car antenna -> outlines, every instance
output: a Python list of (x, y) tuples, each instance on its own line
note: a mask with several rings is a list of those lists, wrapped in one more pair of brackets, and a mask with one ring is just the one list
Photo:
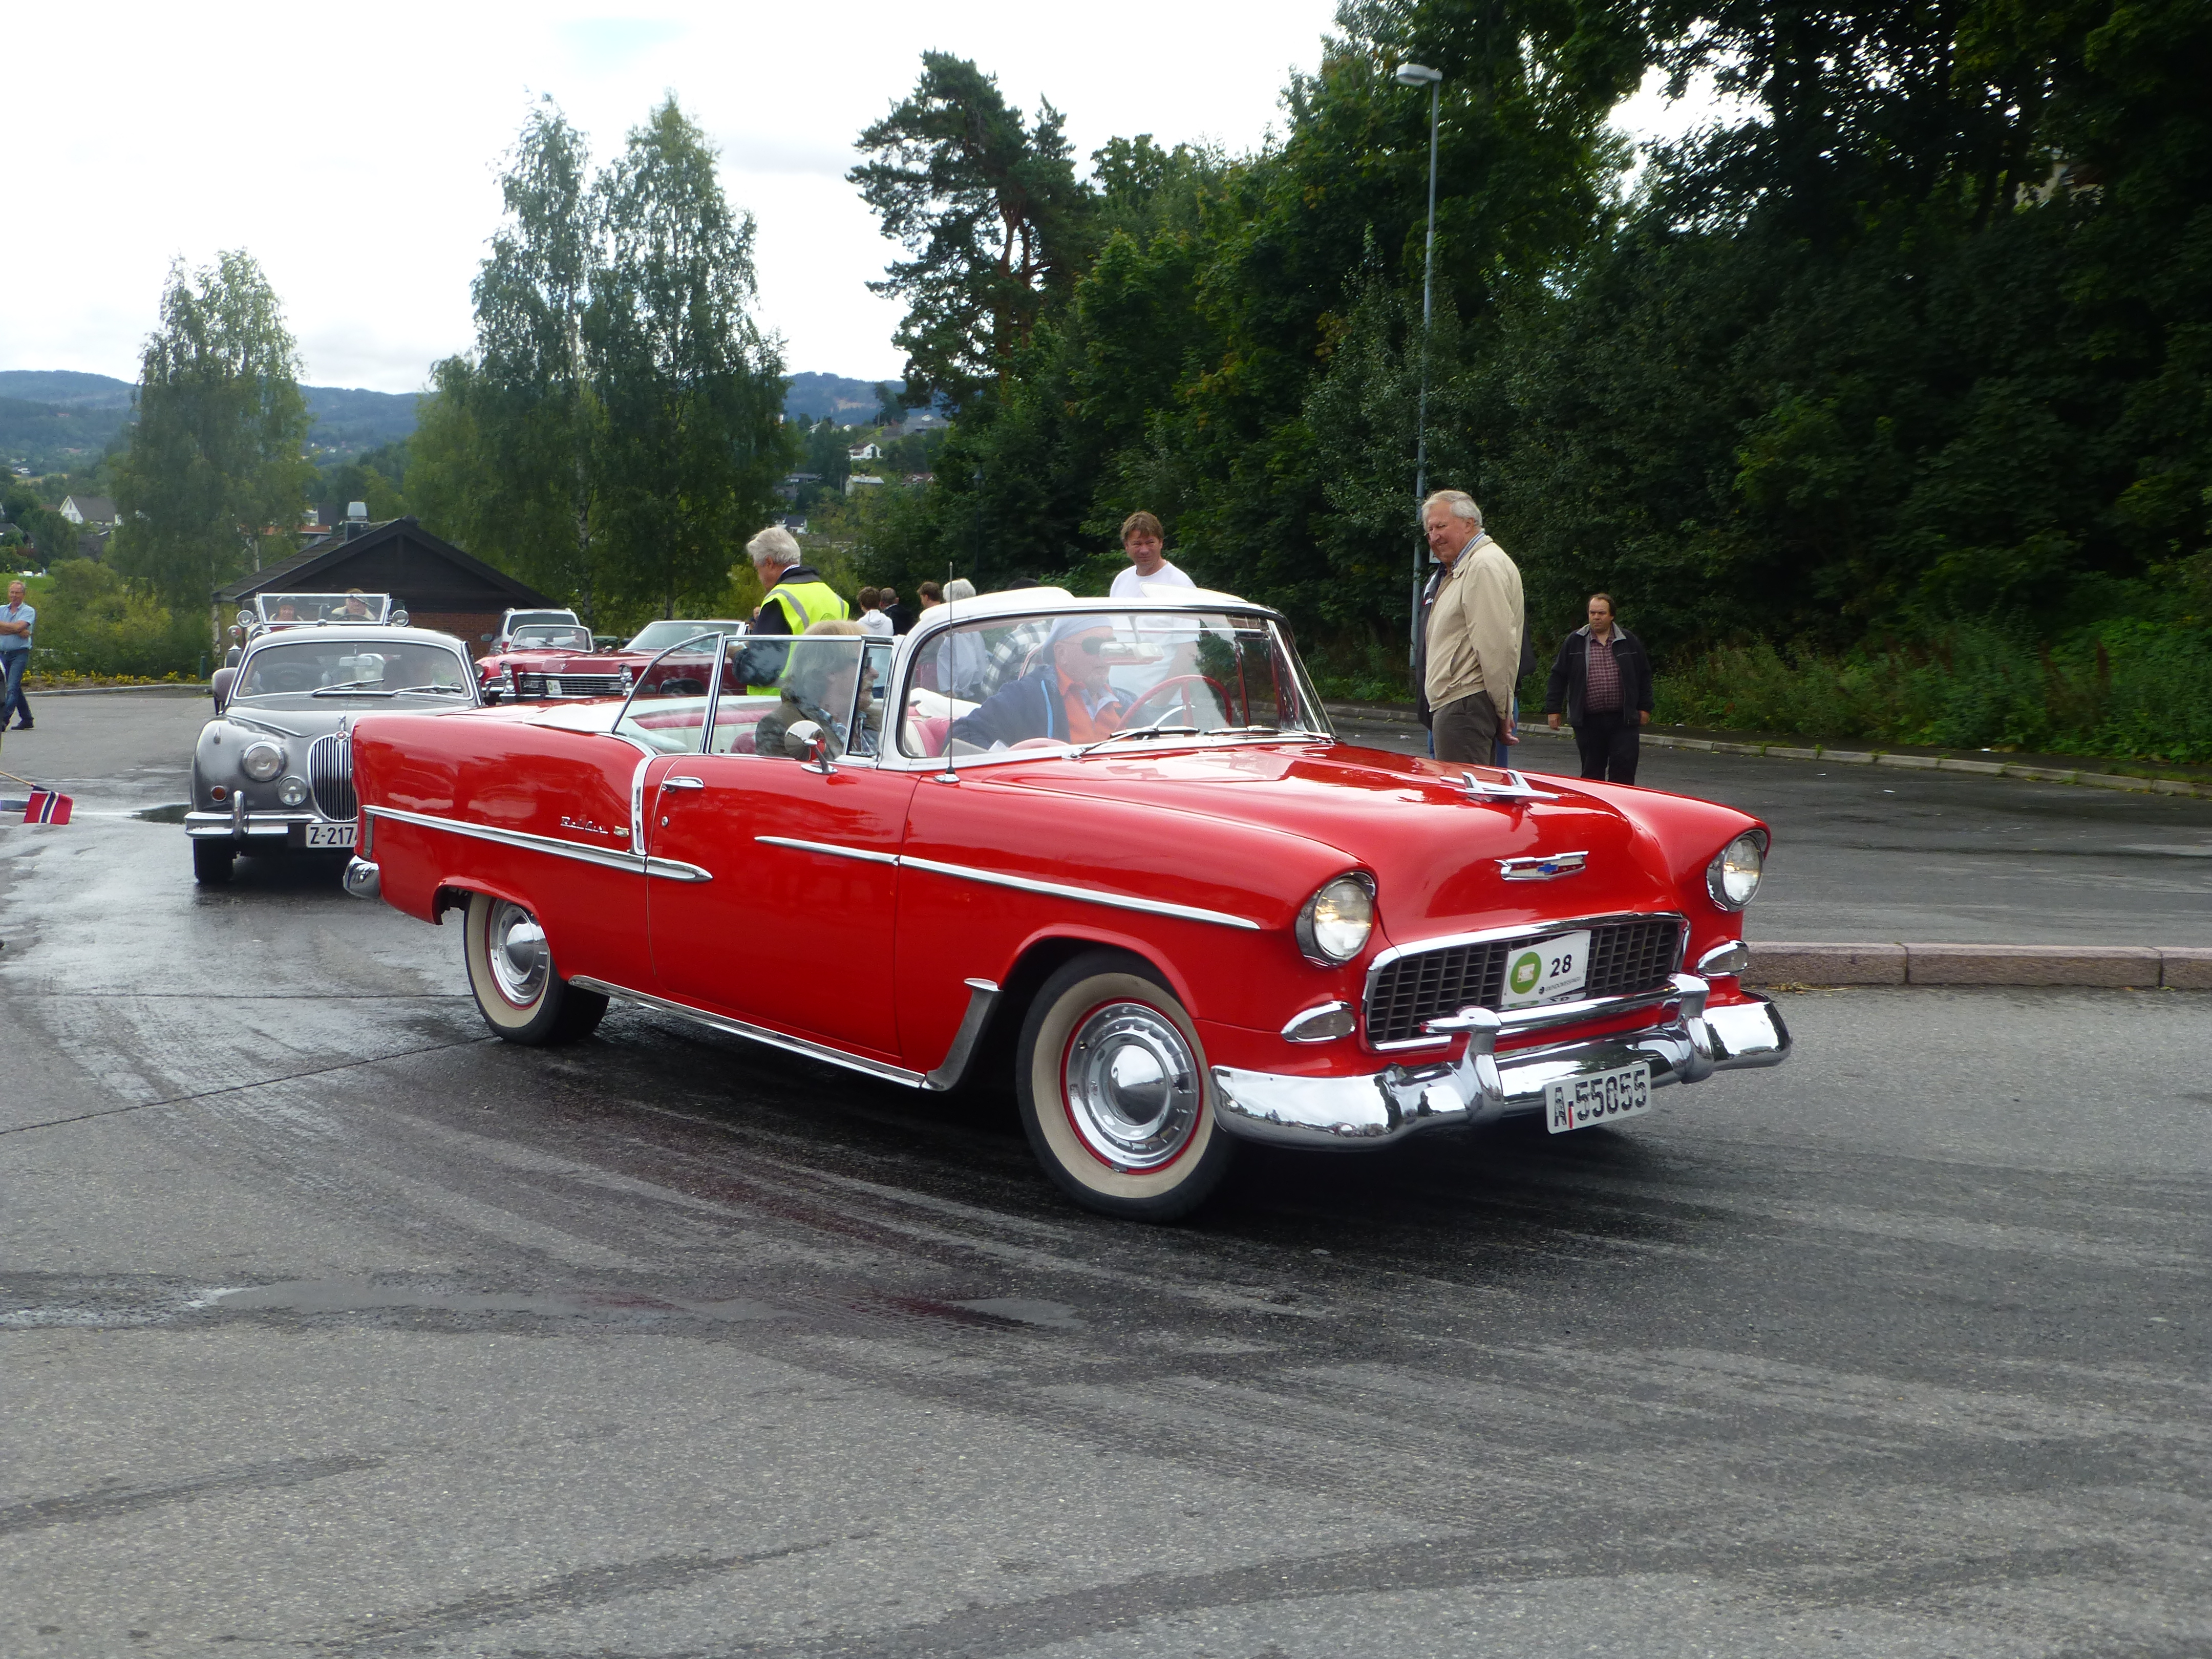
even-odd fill
[[(951, 765), (951, 750), (952, 719), (951, 708), (954, 699), (950, 689), (940, 689), (947, 704), (947, 721), (942, 753), (943, 770), (935, 775), (938, 781), (957, 783), (957, 773)], [(948, 556), (945, 606), (949, 615), (957, 601), (949, 592), (954, 579), (952, 560)], [(949, 665), (951, 659), (949, 652), (944, 659)], [(945, 630), (948, 635), (952, 624), (947, 623)]]

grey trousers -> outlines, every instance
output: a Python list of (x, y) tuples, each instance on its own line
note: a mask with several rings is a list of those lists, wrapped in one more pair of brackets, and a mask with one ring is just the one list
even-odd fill
[(1464, 764), (1491, 765), (1499, 731), (1498, 714), (1488, 691), (1479, 691), (1442, 706), (1433, 712), (1434, 754), (1438, 760)]

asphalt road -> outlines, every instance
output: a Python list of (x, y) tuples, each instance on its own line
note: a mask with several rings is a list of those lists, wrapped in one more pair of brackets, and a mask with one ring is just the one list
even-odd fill
[(178, 829), (126, 816), (175, 777), (162, 711), (86, 715), (66, 769), (88, 810), (66, 830), (0, 830), (0, 983), (9, 1024), (0, 1151), (0, 1653), (199, 1653), (237, 1643), (343, 1655), (2187, 1655), (2212, 1650), (2206, 1203), (2212, 1193), (2207, 998), (2180, 993), (1855, 992), (1786, 998), (1800, 1050), (1790, 1066), (1663, 1092), (1659, 1112), (1622, 1132), (1443, 1138), (1365, 1158), (1255, 1157), (1196, 1225), (1146, 1231), (1068, 1210), (1032, 1167), (1004, 1098), (925, 1099), (619, 1008), (582, 1048), (526, 1052), (487, 1039), (465, 996), (456, 935), (339, 896), (327, 867), (255, 868), (224, 892), (195, 890)]
[[(1776, 836), (1765, 886), (1747, 917), (1747, 936), (1770, 940), (2212, 946), (2212, 801), (1980, 775), (1645, 747), (1639, 760), (1639, 784), (1725, 802), (1767, 820)], [(1573, 775), (1579, 770), (1572, 742), (1531, 733), (1522, 744), (1527, 769)], [(1406, 752), (1422, 752), (1426, 733), (1406, 723), (1345, 724), (1343, 736)]]

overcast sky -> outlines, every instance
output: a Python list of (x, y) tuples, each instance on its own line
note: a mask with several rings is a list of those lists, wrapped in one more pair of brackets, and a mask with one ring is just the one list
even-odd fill
[[(1079, 158), (1118, 133), (1251, 149), (1283, 120), (1279, 97), (1292, 68), (1313, 70), (1336, 0), (1125, 0), (1107, 9), (1003, 0), (940, 0), (928, 8), (667, 4), (647, 21), (554, 4), (460, 3), (435, 6), (17, 8), (8, 33), (7, 146), (19, 234), (0, 266), (0, 368), (76, 369), (133, 380), (170, 261), (207, 264), (219, 249), (243, 248), (258, 260), (283, 302), (312, 384), (416, 391), (433, 360), (470, 346), (469, 284), (499, 216), (496, 169), (537, 95), (554, 96), (603, 160), (670, 89), (720, 149), (725, 194), (757, 217), (762, 321), (785, 338), (787, 367), (878, 379), (898, 376), (902, 357), (890, 343), (899, 308), (865, 289), (896, 252), (845, 179), (855, 135), (911, 88), (925, 48), (974, 58), (1025, 111), (1046, 95), (1063, 112)], [(1673, 124), (1646, 99), (1627, 118), (1640, 129)]]

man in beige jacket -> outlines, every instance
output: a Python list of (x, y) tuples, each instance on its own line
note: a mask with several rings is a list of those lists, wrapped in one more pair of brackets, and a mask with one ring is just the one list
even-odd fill
[(1436, 758), (1458, 763), (1492, 764), (1502, 721), (1510, 717), (1521, 654), (1523, 599), (1520, 573), (1502, 549), (1483, 532), (1480, 508), (1464, 491), (1443, 490), (1431, 495), (1423, 504), (1425, 530), (1432, 555), (1443, 567), (1428, 605), (1423, 639), (1423, 693), (1431, 716)]

